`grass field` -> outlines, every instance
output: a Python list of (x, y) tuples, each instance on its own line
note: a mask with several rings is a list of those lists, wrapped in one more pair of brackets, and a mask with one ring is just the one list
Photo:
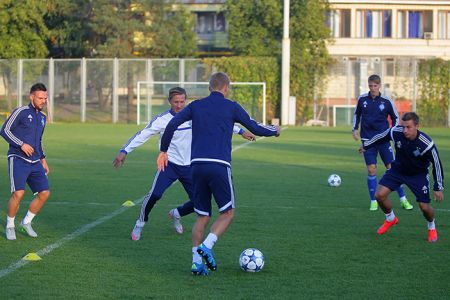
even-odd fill
[[(8, 145), (0, 142), (1, 164), (0, 196), (3, 200), (0, 209), (0, 289), (2, 298), (117, 299), (205, 298), (242, 299), (336, 299), (448, 299), (450, 292), (450, 195), (440, 204), (434, 204), (440, 240), (435, 244), (426, 243), (426, 223), (416, 205), (412, 211), (401, 210), (396, 194), (392, 197), (399, 224), (384, 236), (376, 236), (375, 231), (385, 218), (381, 211), (370, 212), (366, 186), (366, 172), (362, 157), (356, 152), (358, 145), (351, 137), (349, 128), (287, 128), (280, 138), (266, 138), (239, 148), (233, 154), (233, 174), (237, 201), (236, 220), (215, 247), (218, 270), (208, 277), (194, 277), (190, 275), (191, 252), (190, 231), (196, 216), (190, 215), (183, 219), (186, 231), (182, 236), (175, 233), (167, 216), (168, 210), (187, 199), (179, 183), (170, 188), (154, 209), (140, 241), (135, 242), (130, 239), (130, 232), (141, 207), (121, 208), (125, 200), (139, 201), (149, 189), (153, 179), (157, 149), (157, 139), (152, 140), (129, 155), (123, 169), (112, 169), (112, 161), (120, 148), (140, 127), (131, 125), (55, 124), (47, 127), (44, 141), (50, 169), (51, 198), (40, 214), (34, 219), (34, 227), (40, 237), (33, 239), (19, 233), (16, 241), (6, 241), (4, 232), (9, 185), (5, 153)], [(254, 246), (264, 252), (266, 263), (260, 274), (244, 273), (239, 269), (238, 258), (241, 250)], [(450, 141), (448, 129), (425, 129), (438, 145), (447, 178), (450, 178)], [(342, 176), (343, 184), (337, 188), (327, 187), (326, 180), (331, 172)], [(21, 259), (28, 252), (43, 253), (41, 261), (22, 264)], [(15, 222), (22, 220), (31, 197), (29, 190)], [(236, 136), (234, 146), (243, 145), (244, 140)], [(415, 203), (411, 193), (407, 190), (411, 203)]]

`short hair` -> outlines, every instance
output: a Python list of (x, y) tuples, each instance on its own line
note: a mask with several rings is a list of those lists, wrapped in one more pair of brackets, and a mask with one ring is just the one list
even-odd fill
[(187, 99), (187, 95), (186, 90), (180, 87), (173, 87), (175, 88), (171, 88), (169, 91), (168, 101), (170, 102), (174, 96), (179, 95), (184, 95)]
[(32, 94), (36, 91), (45, 91), (46, 93), (47, 89), (46, 86), (42, 83), (37, 83), (33, 85), (32, 86), (30, 89), (30, 94)]
[(412, 120), (415, 125), (418, 125), (420, 120), (418, 115), (414, 112), (407, 112), (402, 116), (402, 120), (404, 121), (408, 121)]
[(209, 88), (211, 91), (215, 91), (222, 90), (225, 86), (229, 86), (230, 84), (230, 79), (226, 73), (220, 72), (216, 72), (211, 75), (209, 83)]
[(370, 75), (368, 78), (368, 82), (373, 82), (377, 84), (380, 84), (381, 83), (381, 79), (379, 75), (373, 74), (374, 75)]

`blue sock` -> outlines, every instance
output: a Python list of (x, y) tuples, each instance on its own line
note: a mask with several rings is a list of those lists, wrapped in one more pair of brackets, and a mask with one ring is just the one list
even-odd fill
[(402, 184), (397, 190), (398, 195), (401, 200), (403, 200), (405, 196), (405, 194)]
[(369, 193), (370, 200), (375, 200), (375, 195), (377, 183), (377, 178), (376, 176), (372, 176), (368, 175), (367, 180), (367, 185)]

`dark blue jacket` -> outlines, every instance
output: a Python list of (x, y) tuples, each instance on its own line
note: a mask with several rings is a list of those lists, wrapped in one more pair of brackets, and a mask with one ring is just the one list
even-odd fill
[(389, 129), (370, 140), (363, 142), (363, 147), (367, 149), (376, 144), (386, 142), (390, 140), (394, 141), (395, 151), (395, 160), (392, 164), (392, 170), (404, 175), (411, 176), (421, 174), (428, 174), (428, 169), (431, 163), (433, 167), (434, 187), (434, 191), (439, 191), (444, 189), (444, 173), (443, 168), (438, 151), (433, 141), (429, 136), (422, 132), (418, 131), (416, 139), (411, 141), (407, 139), (403, 133), (403, 126), (397, 126)]
[(394, 104), (390, 98), (381, 94), (373, 99), (369, 92), (359, 96), (353, 119), (353, 130), (358, 130), (360, 124), (361, 122), (361, 127), (360, 134), (361, 140), (368, 140), (380, 133), (389, 128), (388, 116), (390, 116), (392, 121), (392, 126), (398, 125), (398, 114)]
[[(41, 112), (36, 110), (31, 103), (27, 106), (23, 106), (14, 110), (1, 128), (0, 134), (9, 144), (8, 157), (13, 156), (17, 156), (30, 162), (36, 162), (45, 157), (42, 146), (42, 137), (46, 122), (46, 116)], [(31, 157), (29, 157), (21, 150), (21, 146), (25, 143), (33, 147), (34, 151)]]
[(168, 148), (173, 135), (178, 126), (187, 121), (192, 120), (192, 128), (191, 163), (212, 162), (221, 163), (230, 166), (231, 158), (232, 141), (233, 127), (235, 122), (241, 124), (254, 134), (260, 136), (275, 136), (277, 131), (275, 126), (265, 126), (250, 118), (246, 111), (236, 102), (226, 99), (222, 93), (218, 92), (212, 92), (208, 97), (194, 101), (187, 106), (180, 112), (169, 122), (161, 139), (160, 151), (166, 152)]

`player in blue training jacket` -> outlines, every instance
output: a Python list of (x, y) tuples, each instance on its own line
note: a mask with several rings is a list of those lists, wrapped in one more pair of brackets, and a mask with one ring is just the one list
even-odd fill
[[(236, 122), (241, 124), (254, 134), (260, 136), (279, 136), (281, 129), (277, 126), (264, 126), (251, 119), (245, 110), (237, 103), (225, 98), (229, 90), (230, 80), (225, 73), (219, 72), (212, 75), (209, 82), (209, 89), (211, 93), (208, 97), (192, 102), (172, 119), (167, 126), (161, 141), (160, 152), (157, 162), (159, 171), (163, 171), (167, 168), (168, 162), (167, 152), (174, 133), (178, 126), (192, 119), (192, 134), (191, 161), (193, 176), (194, 189), (193, 193), (194, 209), (197, 214), (197, 219), (192, 231), (193, 261), (191, 270), (194, 275), (208, 275), (208, 271), (202, 260), (202, 256), (209, 270), (216, 270), (217, 266), (212, 249), (218, 238), (223, 235), (229, 226), (234, 216), (235, 201), (231, 170), (231, 142), (233, 125)], [(204, 232), (211, 216), (211, 199), (212, 195), (216, 201), (220, 214), (216, 221), (212, 225), (209, 233), (204, 241)]]
[(20, 224), (22, 230), (32, 237), (37, 237), (37, 234), (31, 226), (31, 222), (36, 214), (40, 211), (50, 195), (47, 175), (49, 171), (42, 145), (42, 137), (46, 122), (46, 116), (41, 112), (47, 102), (48, 96), (47, 90), (44, 84), (40, 83), (35, 83), (30, 90), (30, 101), (29, 105), (20, 107), (14, 110), (1, 128), (0, 134), (9, 144), (8, 156), (7, 154), (11, 189), (12, 194), (8, 204), (6, 231), (6, 236), (8, 240), (16, 240), (14, 220), (25, 193), (25, 185), (28, 184), (32, 191), (36, 196), (30, 204), (29, 209), (25, 217)]
[[(394, 104), (391, 99), (380, 92), (381, 82), (381, 78), (377, 75), (372, 75), (368, 77), (369, 92), (359, 96), (353, 119), (353, 127), (352, 134), (354, 139), (358, 141), (358, 129), (361, 124), (360, 138), (362, 142), (370, 139), (389, 128), (388, 116), (390, 116), (392, 122), (392, 126), (398, 125), (398, 114)], [(386, 169), (389, 169), (394, 158), (394, 154), (389, 141), (375, 146), (363, 153), (368, 172), (367, 181), (367, 185), (371, 202), (370, 207), (371, 212), (377, 210), (378, 206), (375, 198), (375, 194), (377, 183), (377, 158), (378, 152), (385, 165)], [(403, 187), (401, 185), (397, 191), (400, 198), (401, 206), (405, 209), (410, 210), (414, 207), (407, 201)]]
[(398, 219), (395, 215), (388, 195), (402, 184), (406, 184), (414, 194), (421, 210), (425, 218), (428, 222), (428, 242), (436, 242), (438, 238), (436, 229), (433, 209), (430, 205), (429, 186), (429, 173), (428, 169), (431, 162), (433, 168), (432, 172), (434, 180), (434, 200), (441, 202), (444, 198), (444, 174), (442, 164), (440, 160), (437, 148), (432, 139), (423, 132), (419, 131), (419, 117), (414, 112), (410, 112), (403, 115), (402, 120), (402, 126), (397, 126), (387, 130), (368, 141), (364, 141), (362, 151), (367, 150), (381, 143), (391, 140), (394, 142), (396, 153), (396, 159), (392, 164), (392, 168), (386, 171), (379, 183), (377, 192), (375, 196), (381, 208), (386, 215), (386, 219), (381, 227), (377, 231), (378, 234), (384, 234), (392, 226), (398, 223)]
[[(192, 131), (190, 123), (186, 122), (177, 128), (175, 135), (171, 143), (168, 151), (169, 161), (169, 166), (165, 172), (157, 172), (150, 190), (145, 197), (141, 207), (140, 214), (131, 233), (132, 240), (136, 241), (140, 239), (143, 228), (148, 220), (151, 210), (167, 189), (177, 180), (182, 184), (190, 199), (192, 199), (192, 174), (190, 166), (191, 152)], [(135, 134), (122, 148), (113, 162), (114, 167), (119, 168), (124, 164), (127, 155), (155, 135), (162, 135), (167, 125), (171, 119), (185, 107), (187, 99), (187, 94), (184, 88), (178, 87), (174, 87), (169, 90), (168, 101), (171, 107), (169, 110), (157, 116), (150, 121), (145, 128)], [(188, 200), (187, 202), (169, 211), (169, 216), (173, 221), (175, 231), (180, 234), (184, 233), (180, 218), (194, 212), (194, 205), (192, 200)], [(251, 141), (255, 139), (254, 135), (237, 126), (233, 126), (233, 132), (242, 135), (242, 137)]]

